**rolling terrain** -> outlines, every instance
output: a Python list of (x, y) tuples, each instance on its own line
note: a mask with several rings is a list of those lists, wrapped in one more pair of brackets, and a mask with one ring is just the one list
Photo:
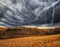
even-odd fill
[(55, 29), (49, 28), (45, 29), (33, 28), (19, 27), (15, 28), (0, 28), (0, 47), (60, 47), (60, 28), (53, 28)]
[(0, 41), (0, 47), (60, 47), (60, 34), (58, 34), (56, 35), (43, 36), (38, 36), (32, 37), (34, 36), (30, 37), (18, 38), (9, 39), (1, 40)]

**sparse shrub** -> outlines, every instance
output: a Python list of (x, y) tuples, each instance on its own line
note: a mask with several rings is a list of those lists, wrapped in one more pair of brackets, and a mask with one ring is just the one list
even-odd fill
[[(20, 28), (9, 28), (5, 30), (2, 30), (0, 31), (0, 36), (7, 36), (11, 38), (11, 37), (37, 36), (37, 35), (51, 35), (51, 34), (57, 34), (60, 33), (60, 29), (56, 28), (55, 29), (38, 29), (38, 28), (26, 28), (26, 27), (20, 27)], [(0, 37), (1, 39), (2, 37)], [(4, 38), (4, 37), (3, 38)]]

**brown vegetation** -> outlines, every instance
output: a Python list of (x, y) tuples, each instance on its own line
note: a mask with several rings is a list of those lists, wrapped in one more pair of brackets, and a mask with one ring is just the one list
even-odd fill
[[(43, 29), (33, 28), (19, 27), (17, 28), (0, 28), (0, 47), (60, 47), (60, 28), (48, 29)], [(54, 34), (54, 35), (53, 36), (53, 34)], [(42, 36), (41, 37), (41, 35), (42, 35)], [(18, 38), (17, 39), (17, 37), (18, 37)], [(11, 39), (8, 39), (9, 38)]]
[(4, 31), (8, 29), (9, 28), (6, 28), (0, 27), (0, 31)]
[(58, 34), (60, 33), (60, 28), (50, 29), (44, 29), (32, 28), (20, 27), (16, 28), (9, 28), (3, 29), (5, 28), (0, 28), (1, 29), (0, 32), (0, 39), (9, 38), (21, 37), (30, 36), (36, 36), (45, 35)]

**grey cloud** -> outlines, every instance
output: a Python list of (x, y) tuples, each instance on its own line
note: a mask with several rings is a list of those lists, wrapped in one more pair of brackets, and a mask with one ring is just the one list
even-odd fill
[(0, 25), (6, 26), (9, 27), (15, 27), (25, 25), (33, 25), (31, 24), (35, 25), (39, 25), (44, 24), (42, 25), (47, 24), (56, 23), (60, 23), (60, 12), (59, 14), (60, 10), (60, 0), (0, 0), (0, 22), (5, 23), (3, 24), (0, 23)]

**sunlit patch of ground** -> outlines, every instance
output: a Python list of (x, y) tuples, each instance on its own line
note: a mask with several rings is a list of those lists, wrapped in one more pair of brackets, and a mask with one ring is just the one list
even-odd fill
[(38, 29), (40, 28), (34, 28), (36, 27), (32, 28), (22, 27), (19, 27), (15, 28), (0, 28), (0, 47), (60, 47), (60, 28), (56, 28), (52, 29), (53, 28), (40, 29), (42, 28)]
[(52, 35), (40, 36), (36, 36), (32, 37), (34, 36), (30, 37), (18, 38), (9, 39), (1, 40), (0, 41), (0, 47), (60, 47), (60, 34), (55, 34), (57, 35)]

